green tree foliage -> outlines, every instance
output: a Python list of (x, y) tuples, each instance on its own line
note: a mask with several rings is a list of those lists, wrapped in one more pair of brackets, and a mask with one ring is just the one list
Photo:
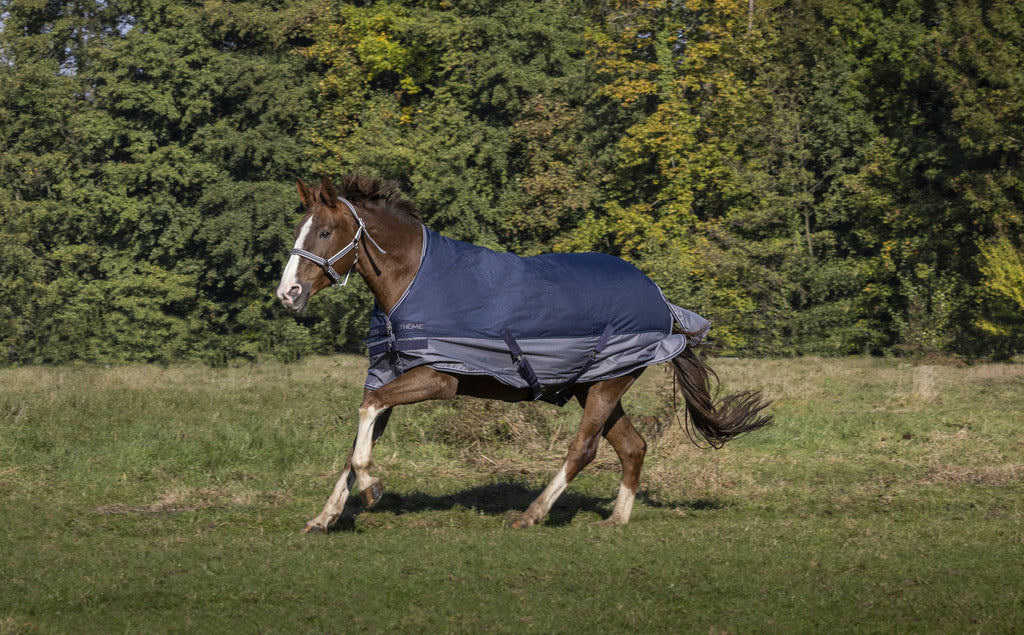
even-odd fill
[(860, 291), (869, 281), (852, 220), (846, 178), (858, 169), (857, 148), (874, 135), (873, 124), (864, 111), (860, 96), (853, 88), (857, 63), (829, 21), (829, 6), (821, 2), (791, 2), (757, 18), (746, 38), (759, 40), (751, 60), (748, 118), (739, 125), (741, 150), (733, 173), (741, 194), (709, 237), (715, 260), (738, 272), (739, 296), (752, 299), (753, 311), (744, 326), (748, 346), (755, 350), (794, 353), (846, 354), (864, 348), (877, 334), (865, 326)]
[(977, 319), (977, 326), (991, 338), (998, 357), (1007, 356), (1024, 345), (1024, 250), (1017, 248), (1007, 236), (1000, 237), (982, 245), (980, 250), (981, 292), (983, 310)]
[[(979, 340), (970, 317), (977, 306), (973, 292), (978, 282), (977, 255), (978, 238), (989, 238), (1003, 226), (1019, 231), (1021, 220), (1021, 152), (1014, 144), (1024, 126), (1021, 108), (1024, 86), (1018, 63), (1024, 51), (1023, 10), (1018, 3), (964, 1), (955, 3), (879, 3), (865, 8), (874, 18), (874, 29), (856, 28), (852, 20), (839, 27), (854, 44), (861, 66), (858, 92), (866, 96), (866, 104), (878, 133), (860, 149), (861, 167), (851, 184), (872, 277), (872, 291), (864, 305), (874, 306), (874, 329), (884, 333), (886, 321), (896, 328), (890, 334), (896, 344), (926, 349), (974, 351)], [(917, 341), (916, 332), (943, 333), (926, 346)]]
[[(576, 232), (596, 245), (610, 234), (669, 290), (674, 284), (659, 272), (687, 273), (690, 305), (715, 318), (727, 344), (753, 351), (837, 353), (889, 349), (918, 353), (981, 352), (973, 321), (977, 239), (1004, 225), (1020, 226), (1020, 153), (1011, 152), (1020, 129), (1020, 74), (1005, 60), (1022, 58), (1019, 9), (1014, 3), (837, 2), (811, 0), (764, 5), (745, 19), (734, 3), (620, 3), (613, 37), (595, 38), (615, 79), (604, 85), (647, 115), (620, 141), (621, 170), (635, 199), (620, 197)], [(686, 227), (687, 235), (672, 234), (672, 225)]]
[(1022, 347), (1019, 265), (1024, 223), (1024, 6), (1014, 0), (690, 0), (514, 0), (242, 1), (96, 0), (70, 1), (0, 0), (0, 303), (0, 357), (4, 362), (199, 359), (214, 362), (359, 348), (372, 299), (362, 286), (318, 295), (302, 317), (285, 316), (272, 296), (296, 219), (293, 180), (357, 171), (398, 181), (432, 227), (451, 236), (526, 255), (553, 250), (600, 250), (627, 257), (657, 280), (672, 300), (713, 318), (716, 337), (731, 351), (762, 354), (844, 354), (866, 350), (916, 354), (1011, 355)]
[(611, 186), (615, 193), (561, 244), (560, 248), (609, 248), (637, 263), (659, 282), (670, 297), (711, 317), (717, 323), (716, 335), (722, 343), (734, 346), (746, 344), (739, 326), (755, 312), (755, 303), (735, 287), (743, 273), (725, 262), (730, 256), (711, 252), (709, 239), (742, 192), (733, 167), (739, 162), (736, 126), (750, 117), (753, 58), (757, 56), (759, 41), (749, 37), (747, 8), (736, 4), (707, 1), (686, 3), (666, 2), (619, 2), (587, 34), (602, 92), (612, 100), (625, 127), (616, 141)]
[(325, 116), (315, 134), (322, 171), (336, 173), (356, 170), (399, 180), (415, 197), (432, 226), (453, 236), (493, 247), (535, 252), (547, 249), (552, 239), (590, 207), (601, 178), (598, 104), (588, 78), (583, 39), (585, 2), (491, 1), (470, 2), (380, 2), (369, 5), (337, 3), (314, 26), (316, 43), (305, 52), (327, 68), (320, 85)]
[(4, 139), (2, 196), (4, 238), (16, 247), (14, 253), (5, 252), (3, 275), (5, 302), (4, 350), (8, 361), (222, 359), (255, 355), (276, 339), (275, 329), (283, 323), (268, 294), (285, 248), (289, 220), (281, 211), (296, 208), (288, 181), (303, 164), (305, 148), (298, 132), (311, 115), (311, 80), (292, 50), (306, 16), (294, 4), (140, 1), (123, 2), (5, 3), (0, 108)]

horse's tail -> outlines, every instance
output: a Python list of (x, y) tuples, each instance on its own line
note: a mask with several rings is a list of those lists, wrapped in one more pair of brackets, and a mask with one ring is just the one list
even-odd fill
[(719, 448), (731, 439), (770, 424), (773, 416), (761, 413), (771, 402), (764, 400), (760, 391), (745, 391), (718, 398), (718, 376), (707, 364), (702, 357), (688, 347), (683, 352), (670, 360), (685, 400), (687, 416), (687, 433), (693, 443), (697, 444), (696, 433), (714, 447)]

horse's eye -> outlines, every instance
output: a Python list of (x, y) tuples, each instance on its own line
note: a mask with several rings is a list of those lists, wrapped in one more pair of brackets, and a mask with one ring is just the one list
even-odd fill
[(324, 239), (328, 238), (331, 234), (332, 233), (328, 230), (321, 230), (318, 235), (320, 239)]

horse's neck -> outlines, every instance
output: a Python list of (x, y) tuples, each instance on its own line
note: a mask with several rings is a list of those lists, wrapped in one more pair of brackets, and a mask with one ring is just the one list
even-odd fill
[(423, 242), (423, 228), (419, 221), (396, 212), (380, 211), (366, 219), (368, 233), (386, 253), (382, 254), (364, 235), (359, 248), (361, 252), (357, 264), (357, 270), (373, 294), (378, 305), (385, 313), (389, 313), (401, 298), (414, 279), (419, 268)]

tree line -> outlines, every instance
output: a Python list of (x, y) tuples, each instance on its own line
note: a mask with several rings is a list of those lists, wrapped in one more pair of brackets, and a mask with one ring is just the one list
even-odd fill
[(361, 284), (317, 296), (302, 316), (287, 315), (273, 296), (299, 212), (294, 180), (355, 172), (398, 181), (432, 228), (453, 237), (526, 255), (549, 251), (596, 250), (623, 256), (650, 275), (674, 302), (711, 318), (716, 339), (728, 353), (754, 355), (882, 353), (1006, 358), (1024, 347), (1024, 5), (1014, 0), (415, 0), (339, 1), (0, 0), (0, 363), (197, 360), (215, 364), (265, 357), (291, 359), (314, 352), (360, 351), (372, 299)]

